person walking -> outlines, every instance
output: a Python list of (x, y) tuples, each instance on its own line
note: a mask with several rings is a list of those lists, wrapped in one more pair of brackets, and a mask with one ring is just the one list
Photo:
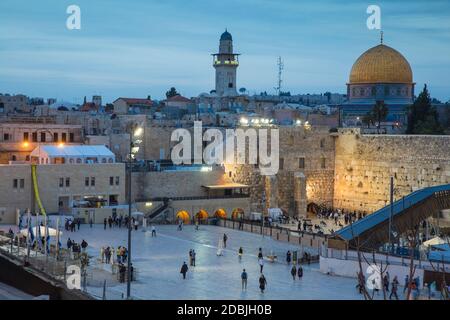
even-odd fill
[(93, 226), (93, 221), (91, 217), (89, 221), (90, 227), (91, 229)]
[(238, 255), (239, 261), (242, 259), (243, 253), (243, 249), (241, 246), (238, 251)]
[(188, 266), (187, 266), (186, 262), (183, 262), (183, 264), (181, 268), (180, 272), (183, 276), (183, 279), (186, 279), (186, 274), (188, 270)]
[(258, 255), (258, 259), (262, 259), (263, 257), (262, 248), (259, 248)]
[(294, 282), (295, 281), (297, 274), (297, 269), (295, 265), (293, 265), (291, 269), (291, 274), (293, 278)]
[(135, 219), (134, 222), (134, 228), (136, 232), (138, 229), (139, 223), (138, 219)]
[(404, 294), (407, 289), (409, 285), (409, 275), (407, 275), (405, 276), (404, 285), (403, 292)]
[(392, 281), (391, 288), (391, 292), (389, 298), (391, 301), (392, 297), (393, 295), (396, 299), (397, 300), (399, 299), (397, 294), (399, 282), (396, 275), (395, 277), (394, 275), (394, 279)]
[(72, 246), (72, 240), (69, 238), (68, 237), (67, 244), (67, 249), (69, 249), (70, 250)]
[(264, 263), (264, 261), (261, 257), (258, 261), (258, 263), (260, 267), (260, 273), (264, 272), (263, 271)]
[(151, 230), (151, 235), (152, 237), (156, 237), (156, 229), (154, 225), (152, 225)]
[(383, 282), (384, 290), (387, 292), (389, 292), (389, 278), (387, 274), (385, 274), (383, 278)]
[(81, 219), (77, 218), (77, 227), (79, 231), (80, 229), (81, 223)]
[(244, 268), (241, 274), (242, 290), (247, 290), (247, 277), (248, 279), (247, 273), (245, 269)]
[(104, 219), (104, 230), (106, 230), (107, 222), (106, 216)]
[(101, 258), (101, 262), (104, 263), (105, 261), (105, 250), (104, 246), (102, 246), (100, 252)]
[(190, 249), (189, 252), (189, 265), (192, 266), (192, 249)]
[(226, 247), (226, 243), (228, 238), (226, 234), (224, 232), (223, 239), (223, 245), (225, 249)]
[(261, 291), (261, 293), (264, 293), (265, 287), (266, 289), (267, 281), (264, 275), (262, 273), (259, 279), (259, 287)]

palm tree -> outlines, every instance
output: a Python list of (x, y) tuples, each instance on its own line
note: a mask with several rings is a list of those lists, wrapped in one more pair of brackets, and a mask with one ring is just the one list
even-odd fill
[(379, 131), (381, 126), (381, 122), (385, 120), (387, 118), (388, 112), (388, 108), (386, 104), (381, 100), (377, 100), (372, 110), (372, 117), (376, 122), (377, 120), (377, 131), (378, 135), (380, 133)]

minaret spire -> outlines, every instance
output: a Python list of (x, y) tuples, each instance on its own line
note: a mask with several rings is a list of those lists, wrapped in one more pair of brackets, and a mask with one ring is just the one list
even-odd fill
[(380, 41), (382, 45), (383, 43), (383, 38), (384, 34), (382, 30), (380, 33)]

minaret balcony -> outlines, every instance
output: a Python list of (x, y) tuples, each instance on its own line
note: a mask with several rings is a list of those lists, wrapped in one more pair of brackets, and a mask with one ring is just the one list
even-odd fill
[(222, 61), (218, 60), (214, 60), (213, 64), (214, 66), (227, 65), (238, 66), (239, 64), (240, 63), (236, 60), (228, 60)]

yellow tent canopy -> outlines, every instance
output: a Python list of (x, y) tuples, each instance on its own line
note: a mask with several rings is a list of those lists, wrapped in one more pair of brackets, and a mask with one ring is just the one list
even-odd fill
[(209, 215), (207, 211), (203, 209), (202, 209), (200, 210), (199, 210), (195, 216), (198, 219), (202, 219), (200, 220), (206, 219), (210, 216)]
[(182, 210), (177, 212), (176, 218), (179, 219), (183, 220), (184, 222), (188, 222), (190, 220), (190, 216), (188, 212), (184, 210)]
[(234, 220), (241, 218), (244, 213), (244, 210), (240, 208), (235, 208), (232, 213), (232, 219), (236, 219)]
[(215, 214), (215, 217), (224, 219), (227, 218), (227, 215), (225, 210), (223, 209), (218, 209), (217, 211), (216, 209), (214, 216)]

